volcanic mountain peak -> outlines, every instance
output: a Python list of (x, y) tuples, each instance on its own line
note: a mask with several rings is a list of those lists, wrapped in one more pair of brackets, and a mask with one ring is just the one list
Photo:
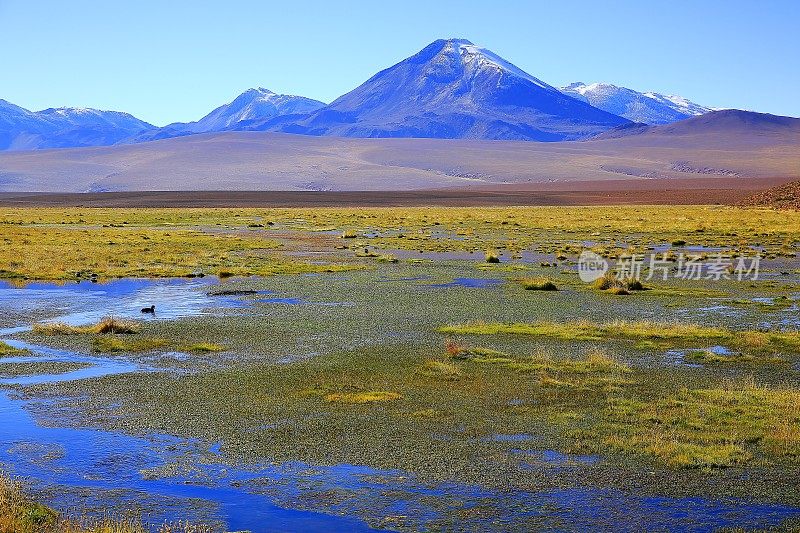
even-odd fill
[(378, 73), (353, 90), (337, 99), (328, 106), (306, 117), (252, 124), (252, 129), (321, 135), (334, 135), (350, 137), (410, 137), (508, 139), (550, 141), (578, 139), (604, 131), (627, 122), (624, 118), (602, 111), (582, 101), (569, 97), (493, 52), (477, 46), (465, 39), (442, 39), (433, 42), (414, 55)]

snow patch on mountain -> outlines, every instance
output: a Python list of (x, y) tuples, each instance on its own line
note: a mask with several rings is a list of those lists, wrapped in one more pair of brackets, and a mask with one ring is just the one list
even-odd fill
[(462, 56), (466, 63), (476, 62), (478, 68), (494, 68), (508, 72), (525, 79), (544, 89), (555, 90), (555, 88), (534, 77), (496, 54), (490, 50), (476, 46), (467, 40), (452, 40), (448, 46), (458, 46)]
[(156, 127), (127, 113), (86, 108), (72, 108), (68, 107), (54, 108), (33, 112), (0, 99), (0, 149), (21, 150), (49, 148), (97, 146), (114, 144), (124, 139)]
[(651, 92), (644, 93), (607, 83), (595, 83), (587, 84), (580, 82), (576, 82), (561, 88), (564, 94), (580, 99), (600, 109), (619, 115), (635, 122), (650, 124), (664, 124), (674, 122), (709, 112), (713, 109), (697, 104), (683, 97), (675, 95), (663, 95), (659, 93)]
[(625, 119), (591, 106), (585, 102), (565, 95), (556, 88), (529, 74), (493, 52), (464, 39), (441, 39), (433, 42), (414, 55), (376, 74), (355, 89), (337, 99), (329, 105), (307, 116), (248, 125), (250, 129), (317, 135), (329, 135), (351, 137), (402, 137), (504, 139), (547, 141), (571, 140), (585, 138), (629, 122)]

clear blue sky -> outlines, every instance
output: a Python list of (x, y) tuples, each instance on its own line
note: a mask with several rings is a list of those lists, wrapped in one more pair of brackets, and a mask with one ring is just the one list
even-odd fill
[(800, 0), (640, 1), (531, 1), (409, 0), (387, 3), (373, 1), (242, 1), (214, 2), (198, 0), (130, 1), (56, 1), (0, 0), (0, 97), (32, 110), (61, 106), (78, 106), (127, 111), (156, 125), (197, 119), (250, 87), (262, 86), (277, 92), (303, 95), (329, 102), (383, 69), (410, 55), (438, 37), (462, 37), (490, 49), (534, 75), (556, 86), (575, 81), (605, 81), (637, 89), (679, 94), (702, 104), (800, 116)]

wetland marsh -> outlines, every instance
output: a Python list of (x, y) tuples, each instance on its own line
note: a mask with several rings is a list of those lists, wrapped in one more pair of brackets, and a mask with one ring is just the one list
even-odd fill
[[(642, 207), (175, 209), (4, 208), (0, 214), (0, 415), (0, 469), (23, 484), (29, 498), (56, 511), (39, 513), (30, 530), (57, 531), (58, 518), (120, 516), (148, 530), (183, 519), (211, 531), (360, 530), (640, 530), (643, 523), (660, 530), (766, 529), (800, 527), (800, 273), (796, 256), (800, 233), (800, 213), (712, 206)], [(613, 262), (627, 255), (657, 253), (675, 267), (680, 254), (696, 254), (700, 263), (712, 263), (716, 254), (762, 258), (757, 279), (642, 279), (643, 286), (617, 291), (580, 280), (576, 262), (587, 248)]]

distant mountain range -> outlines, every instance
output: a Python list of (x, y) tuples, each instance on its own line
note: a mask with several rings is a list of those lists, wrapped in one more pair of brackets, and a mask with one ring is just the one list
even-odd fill
[(400, 137), (548, 141), (582, 140), (607, 132), (623, 130), (635, 123), (666, 124), (711, 111), (682, 97), (640, 92), (608, 84), (589, 84), (577, 83), (558, 89), (525, 72), (496, 54), (462, 39), (436, 40), (416, 54), (380, 72), (356, 88), (328, 105), (302, 96), (280, 95), (263, 88), (251, 89), (195, 122), (177, 123), (158, 128), (126, 113), (90, 109), (64, 108), (32, 112), (0, 99), (0, 150), (14, 150), (130, 144), (208, 132), (231, 131), (264, 131), (346, 137)]
[(597, 83), (587, 84), (580, 82), (576, 82), (560, 89), (566, 94), (586, 102), (597, 108), (622, 117), (634, 122), (652, 125), (667, 124), (712, 111), (712, 109), (692, 102), (682, 97), (673, 95), (664, 95), (652, 92), (642, 93), (627, 88), (605, 83)]
[(248, 191), (259, 190), (353, 191), (483, 187), (538, 188), (555, 186), (565, 190), (586, 190), (587, 181), (599, 186), (607, 181), (647, 181), (649, 189), (668, 188), (676, 178), (689, 187), (721, 178), (732, 182), (729, 186), (759, 188), (760, 179), (796, 181), (800, 167), (800, 119), (733, 110), (716, 111), (668, 125), (627, 127), (624, 135), (608, 138), (610, 131), (585, 142), (541, 143), (463, 139), (397, 138), (351, 138), (250, 131), (213, 132), (137, 144), (31, 152), (0, 151), (0, 191), (96, 192), (166, 190)]
[(248, 89), (231, 102), (217, 108), (207, 115), (196, 122), (182, 123), (174, 123), (159, 129), (146, 131), (126, 141), (128, 143), (139, 142), (198, 133), (243, 129), (245, 125), (270, 119), (275, 117), (300, 114), (304, 115), (325, 107), (323, 102), (300, 96), (282, 95), (263, 88)]
[(0, 99), (0, 150), (21, 150), (70, 147), (83, 147), (115, 144), (143, 131), (152, 130), (155, 126), (140, 120), (127, 113), (80, 108), (52, 108), (37, 112), (33, 112)]
[(555, 88), (532, 76), (488, 50), (480, 48), (465, 40), (437, 40), (418, 53), (377, 74), (355, 89), (337, 99), (329, 105), (305, 117), (266, 121), (249, 129), (320, 135), (360, 137), (462, 138), (555, 141), (579, 139), (624, 124), (627, 120), (565, 95)]

